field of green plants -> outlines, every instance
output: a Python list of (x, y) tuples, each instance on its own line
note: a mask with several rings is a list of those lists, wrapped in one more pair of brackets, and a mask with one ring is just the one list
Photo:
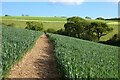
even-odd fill
[[(3, 23), (8, 24), (14, 23), (15, 25), (15, 27), (21, 28), (25, 28), (26, 26), (27, 19), (29, 22), (29, 20), (32, 21), (42, 22), (43, 24), (44, 30), (46, 30), (50, 28), (54, 29), (56, 31), (62, 28), (63, 29), (64, 29), (64, 25), (66, 22), (66, 18), (62, 17), (37, 17), (23, 16), (6, 16), (8, 17), (4, 16), (2, 17), (1, 15), (2, 21)], [(101, 37), (100, 41), (106, 41), (113, 37), (114, 34), (118, 33), (118, 22), (117, 21), (113, 21), (105, 20), (107, 21), (103, 20), (99, 20), (100, 21), (106, 22), (109, 26), (110, 27), (114, 28), (113, 29), (113, 31), (104, 36)], [(95, 20), (88, 20), (91, 21), (95, 21)], [(97, 21), (98, 21), (97, 19), (96, 22)]]
[(67, 78), (74, 79), (72, 80), (77, 80), (79, 78), (118, 78), (118, 48), (120, 47), (117, 47), (101, 44), (88, 41), (78, 39), (70, 37), (62, 36), (54, 34), (49, 34), (49, 37), (50, 39), (53, 43), (56, 57), (57, 61), (60, 66), (59, 66), (62, 73)]
[(31, 49), (35, 42), (38, 38), (39, 36), (43, 34), (42, 32), (32, 31), (23, 29), (19, 29), (12, 27), (8, 27), (2, 26), (2, 53), (1, 52), (0, 54), (2, 54), (2, 72), (3, 71), (1, 76), (0, 77), (5, 77), (8, 73), (11, 67), (18, 61), (19, 61), (28, 50)]
[[(49, 39), (53, 42), (56, 58), (59, 65), (61, 71), (64, 76), (64, 77), (73, 79), (77, 80), (79, 78), (118, 78), (118, 48), (120, 47), (116, 47), (93, 42), (77, 39), (75, 38), (62, 36), (54, 34), (49, 34)], [(20, 60), (27, 51), (31, 49), (38, 37), (44, 33), (42, 32), (34, 31), (30, 30), (26, 30), (24, 29), (26, 26), (26, 21), (29, 20), (27, 21), (31, 20), (40, 22), (42, 21), (44, 26), (44, 30), (46, 30), (49, 28), (53, 28), (54, 30), (58, 30), (65, 27), (64, 26), (64, 25), (66, 21), (66, 18), (52, 17), (24, 17), (26, 16), (20, 17), (15, 17), (17, 16), (12, 17), (8, 16), (9, 17), (1, 17), (3, 18), (2, 21), (3, 23), (8, 24), (14, 23), (16, 25), (13, 27), (8, 27), (2, 26), (2, 53), (0, 54), (2, 58), (3, 72), (1, 73), (3, 73), (0, 77), (5, 77), (8, 73), (10, 69), (12, 66), (13, 65)], [(101, 37), (100, 41), (105, 41), (111, 39), (114, 34), (118, 33), (118, 22), (112, 21), (106, 21), (106, 22), (109, 26), (113, 28), (113, 31), (105, 36)], [(22, 29), (18, 29), (18, 27), (20, 28)], [(1, 68), (0, 70), (1, 72)]]

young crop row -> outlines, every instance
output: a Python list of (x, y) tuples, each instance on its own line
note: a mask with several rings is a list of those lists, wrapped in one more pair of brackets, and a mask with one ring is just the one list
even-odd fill
[(77, 39), (69, 37), (62, 36), (53, 34), (49, 34), (49, 37), (52, 42), (53, 42), (56, 58), (61, 70), (64, 75), (64, 77), (71, 79), (76, 80), (80, 78), (118, 78), (118, 47), (110, 46), (101, 44), (88, 41)]
[(2, 56), (1, 55), (2, 59), (2, 75), (0, 77), (5, 77), (6, 75), (9, 71), (12, 66), (13, 65), (19, 60), (20, 60), (25, 53), (27, 51), (31, 48), (32, 48), (33, 45), (40, 35), (43, 34), (42, 32), (30, 31), (31, 30), (19, 29), (11, 27), (8, 27), (2, 26), (2, 54), (1, 52)]

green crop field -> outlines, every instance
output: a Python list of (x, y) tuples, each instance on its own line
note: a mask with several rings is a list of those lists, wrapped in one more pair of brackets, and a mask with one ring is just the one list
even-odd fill
[(39, 36), (43, 34), (42, 32), (32, 31), (23, 29), (19, 29), (12, 27), (8, 27), (2, 26), (2, 54), (1, 52), (2, 56), (1, 55), (2, 59), (2, 68), (3, 66), (2, 72), (3, 70), (2, 74), (3, 72), (2, 76), (0, 76), (1, 77), (5, 77), (8, 73), (11, 67), (12, 66), (23, 57), (24, 54), (31, 48), (32, 48), (32, 47), (37, 39), (38, 39)]
[[(78, 39), (69, 37), (62, 36), (54, 34), (49, 34), (49, 39), (53, 42), (56, 58), (62, 73), (66, 78), (74, 78), (72, 79), (81, 78), (118, 78), (118, 49), (119, 47), (110, 46), (92, 42)], [(31, 49), (38, 37), (43, 34), (42, 32), (29, 30), (25, 30), (26, 24), (27, 21), (31, 21), (42, 22), (43, 24), (44, 30), (47, 30), (48, 28), (52, 28), (55, 30), (64, 29), (64, 25), (66, 22), (66, 18), (56, 17), (29, 17), (21, 16), (23, 17), (17, 16), (18, 17), (14, 16), (13, 17), (7, 16), (9, 17), (2, 17), (1, 16), (2, 20), (0, 23), (9, 24), (14, 23), (14, 27), (7, 27), (3, 26), (2, 29), (2, 48), (3, 52), (0, 54), (2, 54), (3, 72), (2, 77), (5, 77), (8, 73), (10, 69), (14, 64), (20, 60), (27, 51)], [(106, 35), (101, 37), (100, 40), (101, 41), (105, 41), (110, 39), (113, 35), (118, 33), (118, 22), (116, 21), (109, 21), (99, 20), (105, 22), (109, 25), (108, 26), (113, 28), (113, 31)], [(99, 21), (97, 20), (89, 20), (92, 21)]]
[(15, 20), (13, 19), (18, 20), (34, 20), (47, 21), (66, 21), (66, 18), (64, 17), (37, 17), (23, 16), (0, 16), (0, 18), (4, 19), (8, 19), (11, 20), (11, 19)]
[(52, 42), (53, 42), (56, 58), (57, 61), (60, 66), (61, 71), (64, 76), (73, 80), (77, 80), (77, 78), (118, 78), (118, 48), (120, 47), (116, 47), (92, 42), (78, 39), (70, 37), (62, 36), (54, 34), (49, 34), (49, 37)]

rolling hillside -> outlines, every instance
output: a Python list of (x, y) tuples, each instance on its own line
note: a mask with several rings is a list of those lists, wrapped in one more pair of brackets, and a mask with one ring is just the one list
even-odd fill
[[(69, 79), (90, 78), (118, 78), (118, 51), (119, 47), (116, 47), (102, 44), (78, 39), (70, 37), (53, 34), (49, 34), (49, 38), (53, 44), (55, 53), (54, 54), (50, 54), (48, 55), (53, 55), (55, 54), (55, 59), (57, 62), (59, 66), (57, 67), (60, 69), (60, 73), (62, 73), (62, 76)], [(34, 43), (35, 43), (39, 36), (43, 34), (42, 32), (30, 31), (32, 30), (19, 29), (12, 27), (7, 27), (3, 26), (2, 29), (3, 29), (2, 34), (3, 38), (2, 47), (3, 53), (2, 51), (3, 68), (3, 72), (2, 77), (5, 77), (8, 73), (13, 65), (20, 61), (27, 51), (31, 49)], [(42, 50), (44, 50), (44, 46), (43, 49), (41, 46)], [(35, 52), (37, 51), (33, 51), (34, 49), (31, 51)], [(41, 43), (37, 44), (40, 45)], [(47, 44), (49, 44), (48, 41)], [(47, 48), (46, 46), (45, 50)], [(29, 52), (28, 56), (30, 54)], [(39, 53), (42, 54), (44, 53)], [(53, 66), (52, 64), (51, 67)], [(52, 49), (51, 47), (50, 49)], [(34, 54), (36, 53), (32, 53)]]
[(84, 78), (118, 78), (119, 74), (118, 73), (118, 50), (119, 48), (117, 47), (101, 44), (93, 42), (82, 40), (70, 37), (62, 36), (53, 34), (49, 34), (49, 37), (50, 39), (53, 43), (56, 57), (57, 61), (60, 66), (60, 68), (65, 77), (71, 79), (71, 78), (77, 80), (75, 79)]
[[(46, 30), (50, 28), (54, 29), (55, 31), (61, 29), (61, 28), (64, 29), (64, 25), (66, 22), (66, 18), (62, 17), (37, 17), (23, 16), (6, 16), (8, 17), (4, 16), (2, 17), (1, 15), (2, 23), (9, 25), (8, 24), (14, 23), (14, 26), (20, 28), (25, 28), (26, 26), (26, 22), (29, 21), (33, 21), (42, 22), (43, 24), (44, 30)], [(100, 41), (104, 41), (108, 40), (113, 37), (114, 34), (118, 33), (118, 22), (117, 21), (103, 20), (95, 20), (97, 21), (101, 21), (105, 22), (110, 26), (108, 27), (112, 27), (114, 30), (108, 34), (102, 37), (101, 37)], [(91, 21), (96, 21), (94, 20), (88, 20)]]

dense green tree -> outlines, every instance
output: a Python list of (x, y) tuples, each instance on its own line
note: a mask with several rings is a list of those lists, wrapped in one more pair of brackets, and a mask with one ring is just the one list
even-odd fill
[(106, 23), (102, 22), (92, 22), (91, 25), (93, 29), (93, 33), (96, 34), (96, 35), (98, 39), (99, 41), (101, 37), (108, 34), (109, 32), (113, 30), (113, 28), (110, 28)]
[(11, 15), (5, 14), (5, 16), (9, 16)]
[(97, 20), (106, 20), (102, 17), (98, 17), (98, 18), (95, 19)]
[(66, 35), (65, 30), (63, 29), (59, 29), (59, 31), (58, 29), (56, 33), (62, 35)]
[(75, 31), (76, 33), (75, 28), (75, 24), (70, 22), (66, 23), (64, 26), (66, 35), (74, 37), (76, 37), (76, 35)]
[(94, 30), (94, 27), (92, 26), (90, 21), (87, 21), (84, 23), (85, 27), (84, 34), (82, 38), (88, 40), (90, 40), (95, 41), (96, 39), (96, 37), (94, 33), (93, 34)]
[(67, 19), (67, 24), (66, 22), (64, 26), (65, 30), (65, 34), (68, 36), (70, 36), (84, 39), (88, 40), (97, 41), (95, 40), (100, 40), (101, 37), (108, 34), (108, 33), (114, 29), (110, 28), (109, 28), (107, 24), (103, 22), (93, 21), (95, 22), (91, 21), (93, 22), (86, 20), (85, 20), (79, 17), (71, 17)]
[(91, 19), (91, 17), (86, 16), (85, 19)]
[(71, 22), (76, 23), (82, 20), (85, 20), (83, 18), (75, 16), (76, 17), (73, 17), (67, 18), (67, 22)]
[(52, 28), (48, 28), (46, 31), (46, 32), (51, 33), (56, 33), (56, 31)]
[(26, 25), (25, 29), (33, 30), (40, 31), (44, 30), (43, 29), (43, 24), (38, 22), (26, 22), (27, 27)]
[(71, 17), (67, 19), (67, 23), (64, 25), (65, 31), (65, 33), (69, 36), (77, 37), (80, 38), (82, 34), (82, 33), (84, 30), (84, 22), (85, 20), (83, 18), (79, 17)]

